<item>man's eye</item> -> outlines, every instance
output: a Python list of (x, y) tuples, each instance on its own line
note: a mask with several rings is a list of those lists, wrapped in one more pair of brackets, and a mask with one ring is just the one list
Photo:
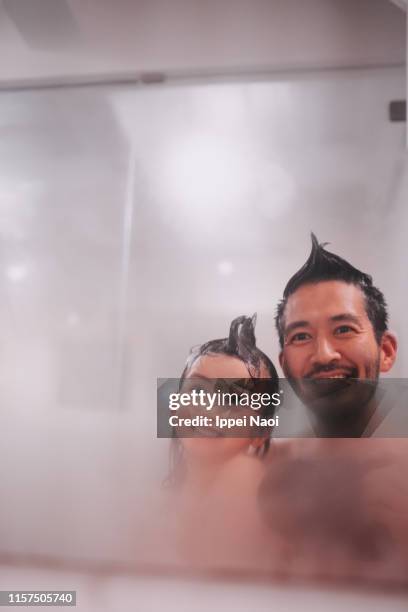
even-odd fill
[(342, 325), (338, 327), (337, 327), (334, 332), (337, 335), (342, 335), (354, 332), (355, 330), (351, 327), (347, 325)]
[(290, 344), (291, 343), (301, 343), (306, 341), (310, 339), (310, 334), (309, 334), (305, 332), (299, 332), (295, 334), (289, 339)]

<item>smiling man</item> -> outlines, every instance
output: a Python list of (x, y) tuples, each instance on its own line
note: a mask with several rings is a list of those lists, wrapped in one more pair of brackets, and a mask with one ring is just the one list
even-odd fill
[(357, 437), (369, 435), (379, 418), (380, 397), (378, 391), (378, 380), (380, 372), (388, 372), (394, 364), (397, 347), (396, 337), (388, 330), (388, 315), (384, 297), (380, 290), (373, 285), (371, 277), (355, 268), (342, 258), (326, 250), (312, 233), (312, 248), (309, 258), (299, 271), (294, 274), (287, 284), (277, 310), (276, 322), (281, 348), (280, 363), (284, 373), (296, 393), (308, 410), (316, 436), (335, 437)]

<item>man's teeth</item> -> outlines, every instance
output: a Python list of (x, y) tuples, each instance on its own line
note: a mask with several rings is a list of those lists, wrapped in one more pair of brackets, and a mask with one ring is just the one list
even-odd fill
[(317, 380), (324, 380), (341, 379), (345, 379), (350, 377), (350, 375), (346, 374), (336, 374), (338, 375), (323, 376), (319, 376), (319, 375), (314, 378)]

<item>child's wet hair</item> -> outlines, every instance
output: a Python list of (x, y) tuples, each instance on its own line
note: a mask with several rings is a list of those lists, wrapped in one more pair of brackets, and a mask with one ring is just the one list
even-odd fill
[(278, 389), (278, 377), (277, 372), (272, 362), (267, 355), (262, 352), (256, 345), (255, 329), (256, 319), (256, 313), (251, 317), (243, 315), (236, 318), (231, 322), (228, 338), (212, 340), (192, 349), (183, 372), (180, 379), (181, 384), (197, 359), (205, 355), (218, 354), (232, 356), (239, 358), (247, 367), (252, 378), (259, 378), (262, 365), (265, 367), (271, 379), (276, 383)]

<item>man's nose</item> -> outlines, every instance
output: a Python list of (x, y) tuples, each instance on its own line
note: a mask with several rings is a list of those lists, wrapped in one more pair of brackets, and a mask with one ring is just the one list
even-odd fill
[(313, 365), (319, 364), (322, 365), (327, 365), (335, 361), (339, 360), (341, 356), (336, 347), (334, 342), (330, 339), (325, 336), (316, 338), (316, 339), (312, 356), (312, 361)]

